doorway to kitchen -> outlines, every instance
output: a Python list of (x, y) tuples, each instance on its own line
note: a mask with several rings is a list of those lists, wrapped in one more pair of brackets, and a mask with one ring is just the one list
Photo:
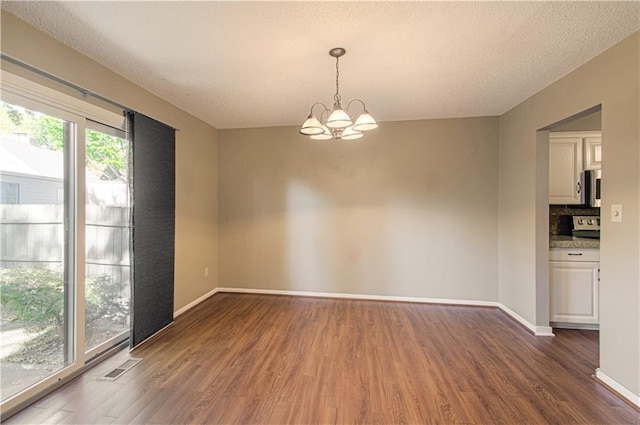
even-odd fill
[(548, 229), (548, 261), (539, 265), (541, 271), (546, 265), (548, 280), (538, 278), (538, 294), (548, 294), (538, 298), (538, 303), (546, 303), (538, 307), (538, 311), (548, 310), (549, 324), (555, 332), (575, 332), (583, 338), (596, 342), (597, 347), (599, 324), (600, 271), (599, 253), (600, 239), (600, 182), (602, 170), (603, 143), (601, 133), (601, 106), (599, 105), (544, 128), (544, 137), (539, 137), (538, 142), (547, 144), (548, 154), (548, 205), (546, 224)]

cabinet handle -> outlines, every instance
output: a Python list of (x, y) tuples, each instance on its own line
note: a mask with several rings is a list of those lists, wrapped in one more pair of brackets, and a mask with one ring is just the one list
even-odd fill
[(568, 253), (569, 256), (581, 256), (584, 254), (580, 253)]
[(581, 184), (579, 181), (576, 186), (576, 191), (579, 195), (581, 192)]

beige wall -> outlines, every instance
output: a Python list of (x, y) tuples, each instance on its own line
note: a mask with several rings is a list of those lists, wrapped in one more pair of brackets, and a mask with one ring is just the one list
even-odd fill
[(315, 141), (299, 135), (295, 127), (220, 131), (220, 198), (219, 237), (220, 285), (231, 287), (476, 300), (497, 300), (497, 163), (498, 117), (480, 118), (386, 122), (357, 141)]
[[(176, 215), (175, 310), (179, 309), (216, 287), (217, 259), (217, 130), (212, 127), (137, 86), (115, 73), (47, 36), (10, 14), (3, 11), (1, 32), (3, 53), (99, 94), (178, 129), (176, 136)], [(18, 72), (28, 77), (24, 70), (3, 62), (2, 67), (12, 72)], [(210, 267), (209, 277), (204, 277), (204, 267)]]
[(558, 126), (553, 128), (553, 131), (561, 131), (565, 132), (578, 131), (601, 131), (601, 110), (576, 119), (564, 124)]
[[(535, 132), (596, 105), (602, 104), (603, 175), (600, 312), (600, 367), (603, 372), (634, 393), (640, 395), (640, 190), (639, 69), (640, 33), (636, 33), (500, 117), (499, 256), (499, 301), (537, 325), (548, 324), (548, 299), (540, 296), (548, 282), (546, 208), (548, 192), (548, 142), (545, 137), (537, 137)], [(624, 222), (612, 223), (608, 218), (611, 204), (622, 204)]]

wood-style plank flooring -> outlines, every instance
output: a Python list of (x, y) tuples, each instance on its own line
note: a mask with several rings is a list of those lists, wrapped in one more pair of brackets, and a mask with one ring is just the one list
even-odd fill
[[(640, 413), (590, 378), (598, 364), (597, 332), (558, 330), (556, 337), (534, 337), (499, 310), (489, 308), (239, 294), (217, 294), (178, 318), (174, 325), (132, 353), (121, 352), (8, 420), (6, 423), (157, 424), (215, 423), (234, 424), (351, 424), (356, 423), (379, 424), (607, 424), (640, 423)], [(114, 382), (96, 380), (129, 357), (141, 357), (145, 359)]]

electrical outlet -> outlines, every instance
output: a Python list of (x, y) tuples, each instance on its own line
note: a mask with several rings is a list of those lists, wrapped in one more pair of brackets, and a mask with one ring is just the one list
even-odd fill
[(622, 222), (622, 205), (618, 204), (612, 204), (611, 207), (611, 222)]
[(209, 268), (207, 267), (205, 267), (204, 272), (204, 276), (207, 277), (209, 276)]

